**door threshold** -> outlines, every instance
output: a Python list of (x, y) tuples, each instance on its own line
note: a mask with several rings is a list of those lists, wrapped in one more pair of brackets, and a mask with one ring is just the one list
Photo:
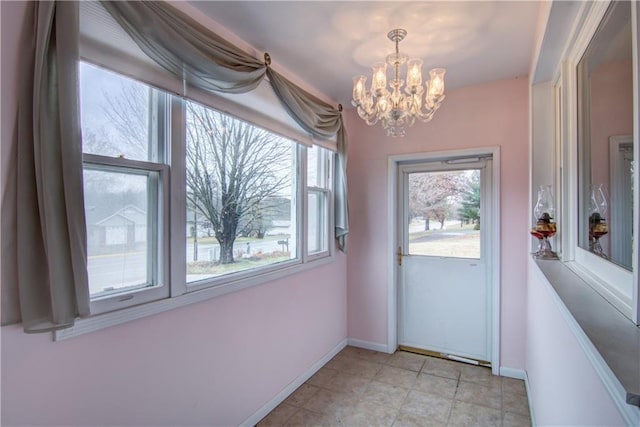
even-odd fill
[(487, 361), (453, 355), (445, 353), (432, 351), (408, 346), (400, 345), (397, 349), (402, 351), (419, 354), (442, 359), (451, 360), (459, 362), (478, 366), (491, 368), (491, 362)]

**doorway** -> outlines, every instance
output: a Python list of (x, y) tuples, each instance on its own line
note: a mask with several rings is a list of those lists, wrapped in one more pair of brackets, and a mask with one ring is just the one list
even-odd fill
[(499, 149), (492, 149), (420, 154), (390, 157), (390, 182), (394, 183), (393, 200), (390, 196), (390, 227), (394, 228), (392, 282), (394, 310), (390, 307), (390, 347), (416, 350), (443, 357), (491, 366), (496, 375), (499, 369), (499, 177), (498, 173)]

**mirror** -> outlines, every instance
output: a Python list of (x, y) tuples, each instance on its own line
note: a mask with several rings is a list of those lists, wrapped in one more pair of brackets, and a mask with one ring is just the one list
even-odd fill
[(612, 2), (577, 67), (578, 119), (578, 181), (579, 185), (578, 204), (578, 243), (580, 247), (629, 270), (632, 266), (633, 229), (632, 225), (633, 195), (633, 77), (632, 54), (631, 3), (624, 1)]

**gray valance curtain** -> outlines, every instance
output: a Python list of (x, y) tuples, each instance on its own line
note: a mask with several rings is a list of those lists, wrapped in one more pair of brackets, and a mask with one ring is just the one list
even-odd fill
[[(3, 193), (2, 241), (3, 324), (21, 321), (25, 332), (43, 332), (72, 326), (76, 317), (89, 314), (89, 295), (86, 262), (86, 232), (83, 205), (82, 162), (78, 86), (78, 5), (74, 2), (37, 2), (30, 5), (33, 21), (31, 50), (24, 53), (20, 71), (25, 73), (21, 81), (18, 120), (10, 146), (12, 160), (5, 176), (9, 184)], [(18, 294), (20, 311), (15, 310), (16, 300), (5, 296)]]
[(193, 19), (164, 2), (123, 2), (101, 1), (104, 7), (148, 56), (166, 70), (189, 85), (205, 90), (233, 93), (247, 92), (255, 88), (266, 75), (271, 85), (288, 112), (302, 128), (313, 135), (324, 138), (336, 136), (338, 150), (335, 173), (335, 218), (336, 236), (339, 248), (346, 252), (348, 228), (347, 189), (346, 178), (347, 138), (340, 110), (322, 101), (293, 84), (270, 67), (254, 58), (201, 25)]

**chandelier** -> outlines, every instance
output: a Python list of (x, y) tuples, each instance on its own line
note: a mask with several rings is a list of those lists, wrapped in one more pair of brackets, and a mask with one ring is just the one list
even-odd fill
[[(357, 109), (359, 115), (369, 125), (375, 125), (379, 120), (387, 131), (387, 135), (395, 137), (405, 135), (405, 126), (410, 126), (414, 124), (416, 118), (424, 122), (430, 121), (444, 99), (444, 77), (446, 70), (438, 67), (429, 71), (430, 79), (422, 88), (422, 59), (410, 59), (406, 54), (399, 52), (399, 42), (405, 38), (407, 31), (403, 29), (394, 29), (386, 35), (395, 45), (395, 52), (388, 55), (385, 62), (373, 63), (371, 89), (366, 89), (366, 76), (361, 75), (353, 77), (353, 98), (352, 103)], [(406, 83), (402, 91), (404, 81), (400, 79), (400, 66), (407, 63)], [(387, 89), (387, 64), (393, 68), (393, 79)]]

